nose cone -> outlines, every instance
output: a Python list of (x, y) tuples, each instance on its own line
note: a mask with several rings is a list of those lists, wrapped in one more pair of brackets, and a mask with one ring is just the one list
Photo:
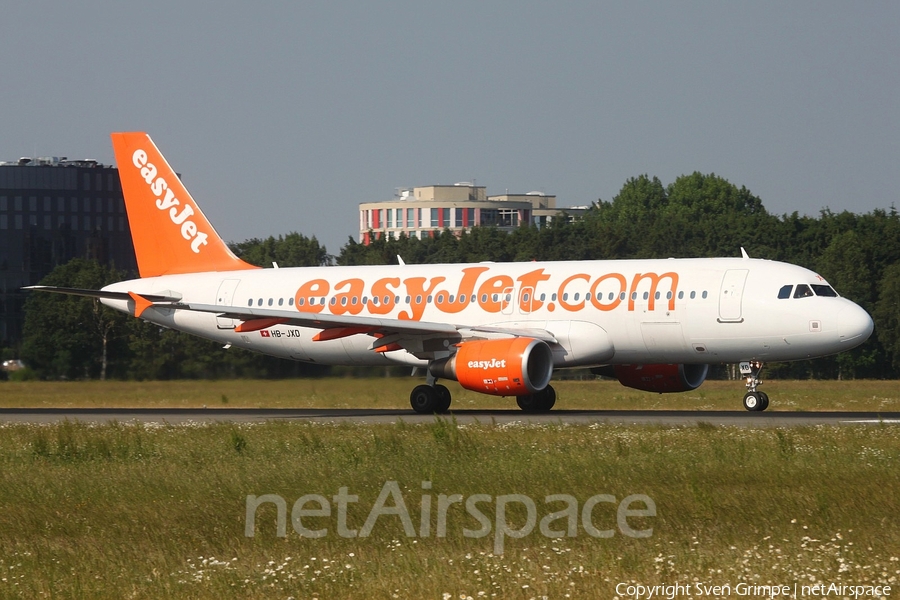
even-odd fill
[(874, 327), (873, 320), (865, 310), (855, 304), (850, 304), (844, 308), (839, 312), (837, 317), (839, 338), (842, 345), (846, 343), (848, 347), (854, 347), (866, 341), (873, 331)]

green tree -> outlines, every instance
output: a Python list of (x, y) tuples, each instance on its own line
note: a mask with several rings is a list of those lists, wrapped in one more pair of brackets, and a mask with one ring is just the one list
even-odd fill
[(325, 247), (319, 244), (315, 237), (309, 238), (296, 232), (292, 232), (283, 236), (279, 235), (277, 239), (272, 236), (262, 240), (256, 238), (237, 243), (231, 244), (230, 247), (237, 256), (248, 263), (263, 267), (271, 267), (273, 262), (282, 267), (318, 266), (330, 264), (332, 258), (328, 255)]
[[(98, 300), (84, 297), (41, 292), (33, 292), (26, 302), (22, 355), (24, 361), (42, 378), (107, 378), (110, 366), (109, 356), (122, 357), (125, 349), (124, 330), (128, 316), (101, 305)], [(124, 278), (121, 274), (94, 261), (75, 259), (56, 268), (41, 281), (41, 285), (97, 289)], [(117, 371), (125, 368), (128, 362), (120, 359), (113, 366)]]
[(900, 370), (900, 263), (896, 263), (885, 269), (885, 274), (881, 281), (878, 301), (875, 307), (873, 317), (875, 321), (877, 339), (884, 347), (887, 357), (894, 369)]

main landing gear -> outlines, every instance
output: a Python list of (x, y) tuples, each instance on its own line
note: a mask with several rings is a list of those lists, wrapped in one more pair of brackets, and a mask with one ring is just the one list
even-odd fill
[(552, 386), (548, 385), (542, 390), (530, 395), (519, 396), (516, 398), (518, 406), (526, 413), (537, 413), (550, 411), (554, 405), (556, 400), (556, 392)]
[(767, 409), (769, 404), (769, 396), (764, 392), (757, 391), (757, 387), (763, 382), (759, 379), (759, 375), (764, 365), (760, 361), (740, 362), (741, 375), (745, 376), (747, 391), (743, 399), (744, 408), (749, 411), (763, 411)]
[[(421, 414), (443, 414), (448, 412), (452, 400), (450, 391), (447, 387), (436, 383), (436, 379), (429, 374), (427, 378), (428, 383), (416, 386), (410, 394), (410, 405), (415, 412)], [(533, 394), (515, 397), (518, 405), (525, 413), (535, 413), (546, 412), (552, 409), (556, 400), (556, 393), (552, 386), (547, 385), (544, 389)]]
[(414, 387), (410, 396), (410, 404), (414, 411), (421, 414), (443, 414), (448, 412), (452, 400), (450, 392), (448, 388), (440, 384), (429, 385), (425, 384)]

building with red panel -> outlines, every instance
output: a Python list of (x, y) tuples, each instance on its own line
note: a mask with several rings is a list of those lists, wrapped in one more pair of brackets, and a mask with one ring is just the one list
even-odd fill
[(556, 209), (556, 197), (538, 192), (487, 196), (485, 187), (465, 182), (451, 185), (434, 185), (400, 190), (393, 200), (384, 202), (362, 203), (359, 209), (359, 241), (364, 244), (383, 237), (394, 239), (404, 234), (408, 237), (422, 238), (437, 235), (445, 229), (458, 234), (475, 226), (490, 226), (509, 231), (523, 225), (543, 226), (564, 210), (570, 219), (580, 217), (586, 207)]

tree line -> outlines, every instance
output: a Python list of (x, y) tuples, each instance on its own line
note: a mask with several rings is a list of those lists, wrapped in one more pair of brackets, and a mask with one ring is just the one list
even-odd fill
[[(766, 376), (792, 378), (895, 378), (900, 376), (900, 217), (894, 207), (863, 214), (822, 210), (818, 216), (774, 215), (746, 187), (739, 187), (714, 174), (692, 173), (665, 185), (657, 178), (644, 175), (629, 179), (611, 201), (598, 200), (579, 221), (557, 218), (545, 227), (523, 226), (508, 234), (492, 227), (477, 227), (458, 236), (446, 230), (430, 238), (379, 239), (366, 246), (351, 239), (333, 256), (314, 238), (295, 233), (231, 244), (231, 248), (241, 259), (264, 268), (276, 263), (280, 267), (379, 264), (397, 264), (399, 255), (407, 264), (687, 257), (739, 256), (742, 247), (754, 258), (784, 261), (809, 268), (825, 277), (839, 293), (864, 307), (875, 318), (876, 330), (868, 342), (848, 353), (816, 360), (768, 365)], [(44, 378), (74, 378), (107, 377), (145, 379), (213, 377), (278, 377), (325, 374), (329, 369), (264, 356), (237, 349), (223, 350), (219, 344), (156, 326), (101, 307), (89, 299), (33, 293), (26, 306), (26, 321), (21, 355), (37, 375)], [(118, 273), (89, 261), (77, 260), (57, 268), (42, 283), (46, 285), (96, 288), (134, 275)]]

